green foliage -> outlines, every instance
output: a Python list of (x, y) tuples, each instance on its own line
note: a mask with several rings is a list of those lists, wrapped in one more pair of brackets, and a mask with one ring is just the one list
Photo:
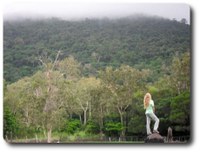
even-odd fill
[[(152, 93), (156, 106), (156, 113), (159, 117), (162, 124), (160, 124), (160, 131), (165, 133), (167, 127), (172, 125), (176, 130), (188, 132), (190, 124), (190, 92), (184, 88), (186, 90), (178, 95), (176, 90), (171, 83), (169, 83), (171, 75), (161, 78), (153, 84), (147, 82), (147, 76), (149, 76), (149, 70), (138, 70), (129, 66), (123, 65), (118, 68), (107, 67), (104, 71), (99, 72), (99, 78), (91, 77), (86, 77), (80, 78), (79, 75), (75, 75), (77, 71), (78, 62), (74, 61), (71, 66), (71, 62), (66, 62), (67, 66), (61, 64), (61, 69), (58, 65), (64, 61), (60, 61), (52, 71), (53, 64), (50, 63), (48, 68), (38, 72), (31, 77), (26, 77), (8, 86), (4, 80), (4, 99), (5, 105), (11, 112), (4, 112), (5, 116), (5, 133), (7, 133), (14, 129), (13, 136), (20, 138), (29, 137), (35, 137), (35, 134), (47, 131), (49, 127), (56, 131), (61, 131), (70, 134), (74, 134), (81, 130), (89, 134), (105, 133), (108, 136), (118, 136), (124, 134), (125, 130), (130, 134), (145, 134), (145, 117), (143, 107), (143, 95), (145, 94), (144, 90), (147, 90)], [(64, 76), (60, 71), (65, 72), (63, 67), (67, 67), (75, 72)], [(15, 117), (17, 120), (19, 126), (15, 127)], [(79, 116), (79, 120), (73, 118), (73, 116)], [(186, 72), (182, 77), (187, 79)], [(14, 118), (11, 114), (16, 114)]]
[(190, 121), (190, 92), (185, 92), (177, 96), (172, 99), (171, 104), (170, 106), (172, 111), (171, 110), (170, 117), (170, 121), (173, 123), (184, 125), (189, 125)]
[(136, 134), (145, 134), (146, 130), (145, 128), (146, 122), (145, 118), (143, 114), (142, 115), (136, 114), (138, 115), (134, 115), (130, 120), (128, 124), (128, 132), (130, 132)]
[(119, 136), (119, 133), (124, 129), (123, 125), (119, 122), (109, 122), (105, 123), (105, 128), (104, 126), (105, 130), (105, 134), (109, 136)]
[[(171, 21), (166, 19), (160, 18), (141, 16), (134, 16), (130, 17), (117, 19), (90, 19), (79, 21), (66, 21), (57, 19), (35, 20), (9, 21), (4, 21), (4, 78), (9, 82), (14, 82), (24, 76), (29, 76), (36, 72), (40, 67), (39, 56), (45, 56), (51, 59), (55, 57), (57, 50), (63, 51), (59, 59), (63, 59), (70, 55), (72, 55), (82, 63), (82, 65), (89, 64), (96, 69), (104, 69), (107, 65), (116, 68), (123, 64), (133, 66), (139, 69), (152, 69), (154, 72), (154, 76), (151, 80), (155, 80), (164, 73), (160, 70), (160, 66), (170, 64), (172, 57), (176, 54), (181, 54), (190, 49), (190, 25)], [(84, 75), (96, 74), (93, 68), (84, 71)]]
[(92, 120), (89, 120), (86, 125), (85, 130), (87, 133), (93, 133), (95, 134), (99, 133), (99, 125)]
[(76, 132), (80, 130), (81, 126), (80, 120), (74, 119), (72, 120), (70, 120), (66, 121), (65, 126), (65, 128), (63, 130), (68, 133), (70, 134), (74, 134)]
[(15, 116), (11, 111), (9, 108), (9, 107), (4, 106), (4, 111), (3, 115), (4, 113), (3, 120), (4, 121), (3, 128), (3, 135), (4, 139), (10, 138), (9, 139), (14, 136), (15, 136), (18, 131), (19, 127), (19, 124), (18, 124)]
[(186, 91), (190, 91), (190, 59), (190, 54), (191, 53), (187, 52), (178, 57), (174, 57), (173, 60), (171, 67), (171, 73), (170, 78), (171, 82), (171, 87), (176, 91), (176, 95)]

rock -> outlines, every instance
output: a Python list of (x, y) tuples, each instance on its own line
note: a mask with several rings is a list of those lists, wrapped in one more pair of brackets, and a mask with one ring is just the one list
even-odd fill
[(145, 143), (164, 143), (164, 139), (161, 135), (157, 133), (154, 133), (150, 135), (146, 138)]
[(171, 127), (168, 127), (167, 141), (169, 143), (171, 143), (173, 140), (173, 133), (171, 132), (173, 132)]

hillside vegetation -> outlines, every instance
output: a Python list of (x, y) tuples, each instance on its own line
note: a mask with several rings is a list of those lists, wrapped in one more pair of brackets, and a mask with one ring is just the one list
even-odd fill
[(30, 76), (39, 69), (40, 65), (38, 60), (40, 56), (47, 56), (53, 59), (60, 49), (62, 53), (60, 60), (71, 55), (75, 57), (82, 65), (91, 68), (84, 71), (84, 75), (95, 74), (95, 70), (103, 69), (107, 66), (119, 67), (122, 64), (133, 66), (140, 69), (145, 68), (149, 68), (155, 71), (156, 79), (162, 73), (160, 69), (161, 66), (169, 65), (172, 61), (172, 57), (181, 55), (181, 54), (190, 50), (190, 26), (186, 24), (175, 21), (160, 18), (140, 16), (135, 16), (119, 19), (87, 19), (80, 21), (68, 21), (56, 19), (36, 20), (8, 21), (4, 22), (4, 79), (9, 82), (13, 82), (24, 76)]

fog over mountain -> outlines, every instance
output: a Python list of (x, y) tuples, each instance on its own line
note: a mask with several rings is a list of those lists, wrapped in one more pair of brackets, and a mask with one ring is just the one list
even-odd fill
[(137, 4), (131, 3), (124, 3), (120, 4), (116, 3), (87, 3), (89, 4), (81, 3), (54, 3), (21, 3), (11, 4), (4, 6), (4, 20), (16, 20), (29, 18), (34, 19), (49, 18), (54, 17), (63, 19), (68, 20), (74, 20), (86, 18), (118, 18), (137, 14), (141, 14), (153, 16), (158, 16), (170, 19), (175, 19), (179, 21), (184, 17), (190, 24), (190, 9), (189, 5), (185, 4), (181, 4), (175, 3), (177, 4), (168, 3), (164, 4), (158, 3), (135, 3)]

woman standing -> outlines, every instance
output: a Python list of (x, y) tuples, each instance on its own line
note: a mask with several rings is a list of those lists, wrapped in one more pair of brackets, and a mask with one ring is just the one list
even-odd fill
[(157, 116), (156, 117), (155, 112), (154, 101), (153, 101), (150, 93), (146, 93), (144, 97), (144, 109), (146, 109), (145, 113), (146, 117), (146, 125), (147, 135), (153, 134), (152, 133), (150, 128), (151, 120), (153, 120), (155, 122), (154, 125), (153, 133), (159, 133), (157, 129), (158, 129), (159, 124), (159, 120)]

